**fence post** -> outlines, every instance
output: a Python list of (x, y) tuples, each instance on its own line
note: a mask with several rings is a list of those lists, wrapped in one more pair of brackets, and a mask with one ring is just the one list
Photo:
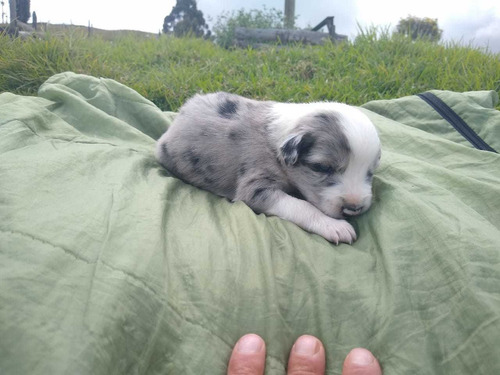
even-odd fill
[(295, 0), (285, 0), (285, 25), (284, 25), (286, 29), (292, 29), (294, 28), (295, 14)]
[(17, 20), (17, 1), (15, 0), (9, 0), (10, 14), (10, 21), (13, 22)]

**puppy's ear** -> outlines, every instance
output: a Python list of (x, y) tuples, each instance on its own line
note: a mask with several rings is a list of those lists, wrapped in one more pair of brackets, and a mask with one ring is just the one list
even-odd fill
[(308, 133), (300, 133), (296, 134), (293, 134), (286, 139), (283, 143), (280, 148), (280, 155), (285, 164), (290, 166), (295, 164), (303, 157), (309, 152), (315, 141), (314, 137)]

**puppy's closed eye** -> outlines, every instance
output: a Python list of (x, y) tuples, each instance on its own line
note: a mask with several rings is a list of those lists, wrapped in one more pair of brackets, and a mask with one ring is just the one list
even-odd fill
[(333, 174), (335, 171), (333, 167), (329, 165), (320, 163), (314, 163), (309, 165), (310, 169), (316, 172), (324, 174)]

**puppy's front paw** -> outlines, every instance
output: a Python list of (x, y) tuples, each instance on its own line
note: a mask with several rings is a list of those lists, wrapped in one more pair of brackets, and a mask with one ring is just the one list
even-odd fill
[(340, 242), (345, 243), (352, 244), (356, 239), (356, 233), (354, 229), (351, 224), (344, 220), (340, 220), (328, 217), (324, 217), (320, 227), (320, 230), (318, 234), (322, 236), (329, 241), (334, 243), (338, 245)]

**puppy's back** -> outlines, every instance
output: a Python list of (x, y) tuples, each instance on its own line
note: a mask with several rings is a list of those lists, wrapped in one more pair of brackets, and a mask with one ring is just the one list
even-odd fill
[(268, 157), (270, 153), (267, 137), (264, 135), (270, 103), (259, 102), (231, 94), (220, 92), (206, 95), (197, 95), (187, 101), (168, 130), (158, 141), (156, 151), (156, 157), (161, 164), (176, 176), (189, 183), (219, 195), (234, 199), (238, 174), (243, 164), (256, 163), (250, 159)]

